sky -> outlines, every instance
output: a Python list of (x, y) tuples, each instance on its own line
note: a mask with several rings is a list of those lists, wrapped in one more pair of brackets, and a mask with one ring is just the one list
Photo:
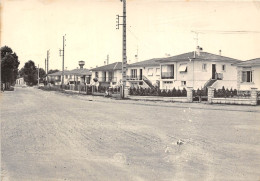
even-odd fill
[[(129, 63), (168, 56), (172, 56), (187, 52), (194, 51), (197, 44), (196, 35), (193, 31), (198, 32), (198, 45), (202, 47), (204, 51), (216, 54), (221, 50), (223, 56), (234, 58), (241, 60), (246, 60), (260, 57), (260, 1), (211, 1), (199, 0), (195, 1), (189, 0), (184, 1), (176, 0), (126, 0), (127, 22), (127, 58)], [(63, 37), (66, 33), (65, 60), (65, 66), (69, 70), (74, 69), (78, 67), (78, 61), (82, 60), (86, 63), (84, 68), (91, 68), (104, 65), (108, 54), (110, 63), (122, 61), (122, 25), (119, 30), (116, 27), (116, 15), (122, 15), (123, 7), (123, 3), (117, 0), (1, 0), (1, 47), (6, 45), (12, 48), (17, 54), (19, 58), (21, 69), (28, 60), (32, 60), (43, 69), (45, 66), (45, 59), (47, 56), (47, 50), (50, 50), (49, 69), (57, 69), (62, 70), (62, 57), (59, 56), (59, 49), (62, 49)], [(241, 33), (234, 33), (238, 31), (246, 31)], [(138, 54), (138, 60), (134, 57)]]

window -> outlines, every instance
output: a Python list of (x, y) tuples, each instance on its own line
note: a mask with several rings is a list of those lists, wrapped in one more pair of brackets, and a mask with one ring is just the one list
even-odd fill
[(180, 64), (178, 71), (181, 72), (187, 72), (187, 64)]
[(72, 77), (72, 75), (70, 75), (70, 80)]
[(95, 77), (98, 78), (98, 72), (95, 72)]
[(202, 65), (202, 71), (207, 71), (207, 65), (208, 64), (204, 63)]
[(252, 82), (252, 71), (242, 71), (242, 82)]
[(163, 65), (161, 66), (162, 70), (161, 78), (164, 79), (174, 79), (174, 65)]
[(68, 79), (68, 75), (65, 75), (65, 78)]
[(222, 65), (222, 71), (225, 72), (226, 70), (226, 65)]
[(152, 76), (153, 74), (153, 68), (148, 68), (148, 76)]
[(137, 78), (137, 69), (131, 69), (131, 78)]
[(160, 68), (156, 68), (156, 76), (160, 76)]
[(186, 81), (181, 81), (181, 86), (186, 86)]

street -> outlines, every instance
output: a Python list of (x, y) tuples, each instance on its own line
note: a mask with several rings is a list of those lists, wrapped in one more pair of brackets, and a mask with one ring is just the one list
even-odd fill
[[(0, 94), (1, 112), (1, 176), (3, 181), (59, 181), (63, 180), (102, 181), (132, 181), (219, 180), (260, 180), (260, 106), (256, 107), (251, 111), (247, 111), (249, 106), (219, 106), (207, 105), (191, 104), (187, 103), (182, 105), (173, 103), (166, 106), (162, 103), (148, 104), (140, 102), (115, 100), (111, 101), (107, 98), (92, 99), (91, 96), (77, 96), (39, 90), (34, 88), (15, 88), (14, 92), (5, 92)], [(182, 144), (176, 144), (179, 139)]]

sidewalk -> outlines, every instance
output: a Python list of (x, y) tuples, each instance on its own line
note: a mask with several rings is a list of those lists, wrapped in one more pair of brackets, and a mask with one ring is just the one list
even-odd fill
[[(88, 95), (74, 94), (67, 94), (67, 95), (75, 97), (77, 99), (88, 101), (99, 102), (109, 103), (126, 104), (132, 104), (148, 106), (153, 106), (168, 107), (179, 108), (198, 109), (219, 110), (227, 111), (248, 112), (256, 112), (260, 113), (260, 106), (256, 106), (238, 105), (218, 104), (210, 104), (202, 102), (201, 103), (195, 102), (191, 103), (171, 102), (167, 101), (149, 100), (150, 99), (144, 100), (143, 98), (139, 100), (135, 98), (136, 99), (130, 99), (132, 98), (122, 100), (109, 97), (97, 96)], [(66, 94), (58, 92), (54, 92), (62, 95), (66, 95)]]

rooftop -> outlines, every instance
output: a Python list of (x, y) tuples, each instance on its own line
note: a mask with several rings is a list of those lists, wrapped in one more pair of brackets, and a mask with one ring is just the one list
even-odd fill
[(256, 59), (246, 60), (248, 61), (243, 61), (239, 63), (235, 64), (238, 66), (260, 66), (260, 58), (254, 58)]
[(159, 66), (160, 64), (159, 60), (161, 59), (159, 58), (153, 58), (155, 59), (151, 59), (138, 62), (131, 64), (128, 65), (128, 67), (139, 67), (154, 66)]
[(95, 68), (91, 69), (93, 71), (106, 71), (117, 70), (121, 70), (122, 68), (122, 62), (117, 62), (110, 64)]
[[(79, 76), (86, 75), (91, 75), (91, 73), (89, 69), (75, 69), (73, 70), (64, 70), (64, 75), (75, 75)], [(62, 75), (62, 71), (58, 71), (60, 72), (56, 72), (48, 75), (54, 76), (57, 76)]]
[[(161, 58), (159, 61), (160, 63), (177, 62), (181, 61), (198, 60), (204, 60), (216, 62), (221, 62), (238, 63), (242, 61), (240, 60), (231, 58), (223, 56), (210, 53), (206, 52), (200, 52), (200, 55), (197, 55), (196, 52), (192, 51), (192, 52), (185, 53), (178, 55), (170, 57), (165, 58)], [(195, 53), (195, 57), (194, 55)]]

